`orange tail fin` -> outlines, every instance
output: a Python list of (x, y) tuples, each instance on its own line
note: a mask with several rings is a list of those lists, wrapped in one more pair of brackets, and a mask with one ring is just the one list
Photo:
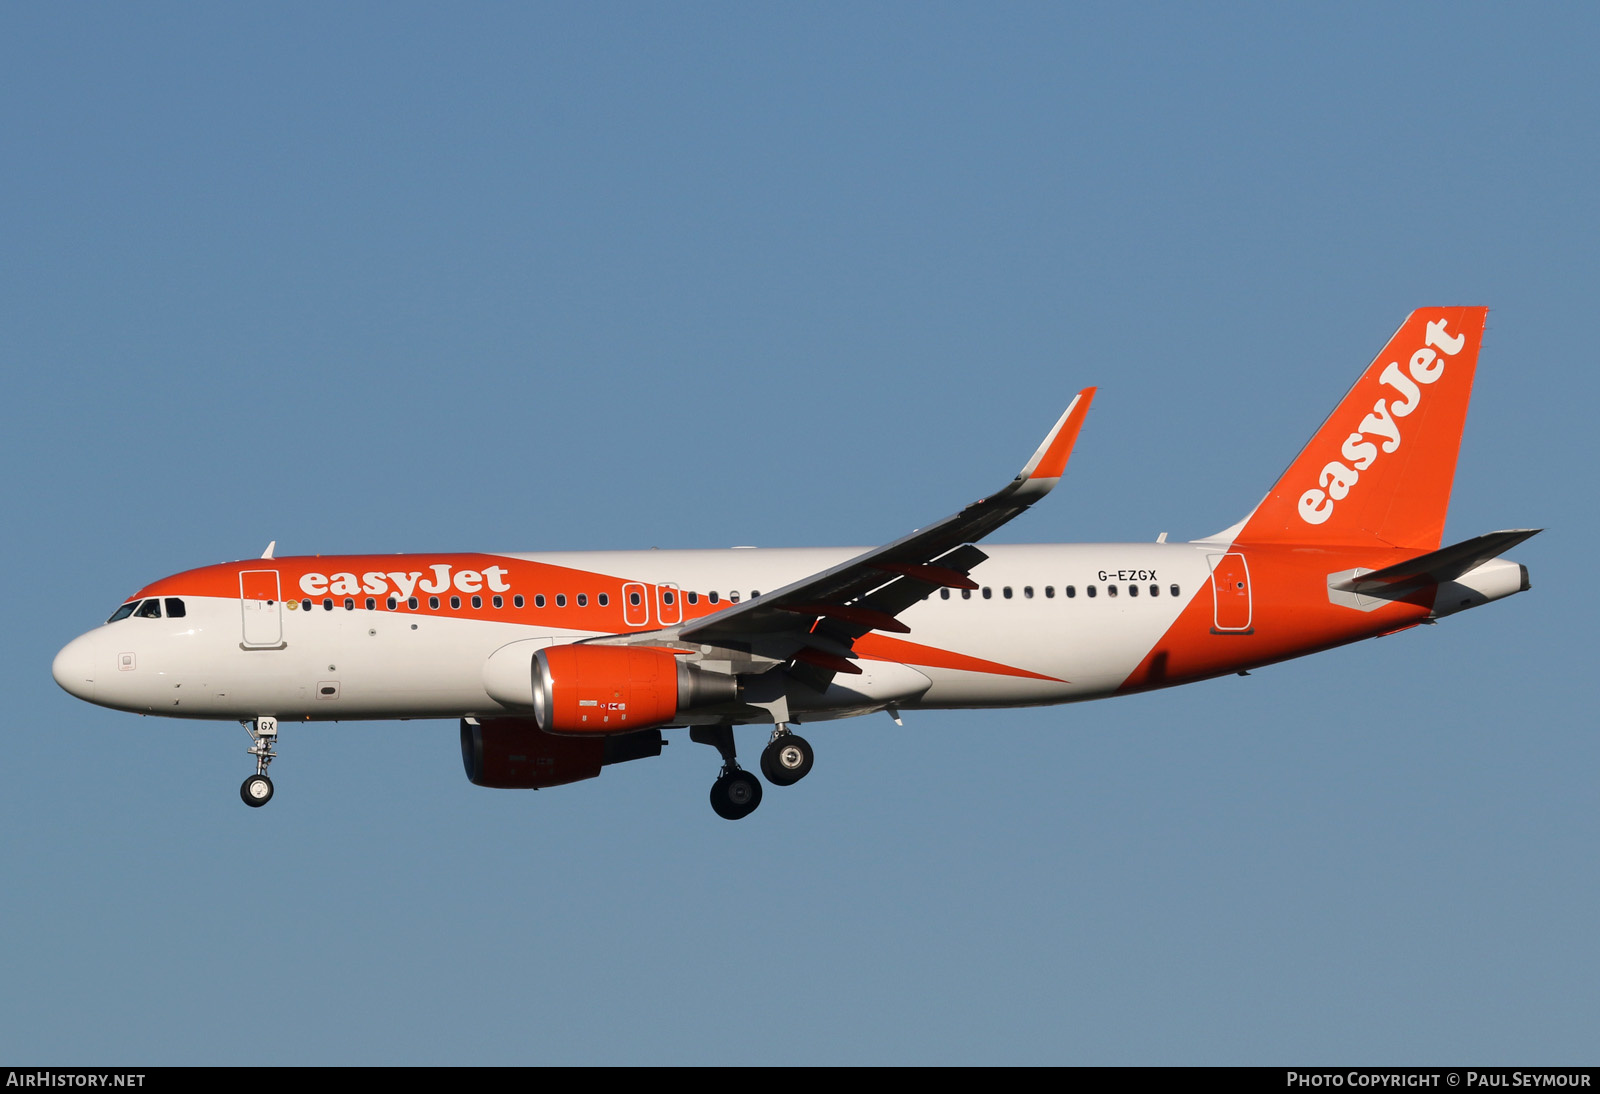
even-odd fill
[(1484, 307), (1450, 307), (1414, 311), (1245, 522), (1235, 542), (1437, 548), (1440, 544), (1487, 311)]

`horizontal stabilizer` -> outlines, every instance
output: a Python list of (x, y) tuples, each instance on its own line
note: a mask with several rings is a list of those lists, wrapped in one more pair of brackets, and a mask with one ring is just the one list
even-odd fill
[(1334, 582), (1331, 587), (1340, 591), (1388, 599), (1398, 599), (1421, 587), (1454, 580), (1530, 538), (1543, 529), (1515, 529), (1492, 532), (1433, 551), (1385, 568)]

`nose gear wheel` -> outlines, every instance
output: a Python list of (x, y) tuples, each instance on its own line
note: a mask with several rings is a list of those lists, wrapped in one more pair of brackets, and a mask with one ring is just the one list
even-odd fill
[(276, 757), (274, 746), (277, 736), (277, 718), (269, 716), (260, 716), (254, 720), (243, 723), (253, 742), (247, 752), (256, 758), (256, 773), (247, 778), (240, 787), (240, 795), (245, 804), (254, 808), (262, 807), (273, 797), (274, 787), (267, 773), (268, 766)]

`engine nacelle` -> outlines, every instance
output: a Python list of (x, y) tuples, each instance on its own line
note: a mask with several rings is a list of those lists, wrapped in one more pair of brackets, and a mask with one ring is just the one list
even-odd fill
[(558, 737), (543, 732), (531, 718), (496, 718), (473, 722), (462, 718), (460, 730), (463, 761), (468, 779), (476, 785), (494, 788), (541, 789), (597, 777), (605, 765), (659, 755), (664, 742), (658, 729), (603, 737)]
[(644, 647), (584, 644), (555, 646), (537, 650), (532, 663), (533, 708), (540, 727), (548, 733), (588, 735), (624, 733), (670, 724), (678, 714), (697, 706), (737, 700), (738, 686), (734, 677), (704, 672), (667, 650)]

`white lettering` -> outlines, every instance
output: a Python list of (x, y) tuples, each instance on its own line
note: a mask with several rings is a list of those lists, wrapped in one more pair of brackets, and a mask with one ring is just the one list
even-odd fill
[(1377, 445), (1366, 441), (1362, 433), (1353, 433), (1346, 439), (1340, 453), (1358, 470), (1365, 470), (1376, 460), (1378, 453)]
[(1327, 499), (1325, 492), (1319, 489), (1313, 489), (1305, 492), (1299, 500), (1298, 507), (1300, 517), (1307, 523), (1317, 525), (1325, 522), (1332, 514), (1334, 507), (1333, 503)]
[(1392, 453), (1397, 450), (1401, 442), (1401, 437), (1398, 425), (1391, 417), (1387, 409), (1385, 400), (1379, 399), (1374, 406), (1373, 413), (1366, 416), (1359, 425), (1362, 433), (1373, 433), (1386, 438), (1382, 446), (1384, 453)]
[(393, 581), (402, 598), (408, 598), (413, 596), (417, 580), (421, 577), (421, 572), (388, 572), (387, 577)]
[(1446, 324), (1444, 320), (1430, 321), (1426, 327), (1425, 344), (1441, 350), (1449, 356), (1454, 356), (1460, 352), (1465, 342), (1465, 334), (1457, 334), (1452, 338), (1445, 333)]
[(1316, 526), (1330, 519), (1336, 502), (1344, 499), (1359, 480), (1359, 472), (1368, 470), (1378, 459), (1378, 447), (1368, 437), (1380, 439), (1383, 453), (1393, 454), (1401, 446), (1402, 436), (1398, 420), (1409, 416), (1420, 406), (1423, 385), (1432, 385), (1443, 376), (1445, 361), (1435, 350), (1441, 351), (1446, 357), (1458, 354), (1465, 346), (1466, 334), (1448, 334), (1446, 320), (1432, 320), (1426, 325), (1425, 344), (1410, 356), (1407, 369), (1402, 370), (1398, 361), (1389, 362), (1378, 376), (1379, 382), (1395, 391), (1397, 398), (1376, 400), (1371, 411), (1359, 422), (1359, 431), (1350, 433), (1343, 442), (1339, 453), (1348, 464), (1336, 461), (1325, 464), (1318, 476), (1320, 488), (1307, 489), (1296, 504), (1302, 521)]
[(401, 599), (415, 596), (420, 585), (422, 592), (436, 594), (450, 591), (452, 587), (461, 592), (470, 594), (482, 592), (486, 582), (489, 590), (499, 593), (509, 591), (512, 586), (506, 579), (509, 570), (499, 566), (488, 567), (482, 571), (468, 569), (455, 572), (449, 564), (437, 563), (429, 565), (430, 576), (424, 579), (424, 571), (364, 572), (359, 577), (351, 572), (338, 572), (330, 576), (316, 572), (302, 573), (297, 582), (302, 594), (309, 597), (372, 595), (384, 595), (396, 591)]
[(1324, 466), (1319, 478), (1319, 485), (1326, 489), (1330, 498), (1336, 501), (1344, 499), (1348, 494), (1351, 487), (1355, 485), (1359, 478), (1359, 474), (1339, 462), (1335, 461)]
[(1413, 355), (1409, 363), (1409, 372), (1419, 383), (1432, 384), (1443, 374), (1444, 362), (1442, 358), (1436, 360), (1437, 356), (1432, 349), (1424, 348)]
[[(1392, 402), (1389, 409), (1395, 418), (1407, 417), (1415, 408), (1420, 400), (1420, 389), (1407, 377), (1401, 371), (1397, 362), (1391, 362), (1380, 376), (1380, 382), (1396, 388), (1404, 398), (1405, 402)], [(1416, 356), (1412, 360), (1412, 366), (1415, 370)], [(1431, 358), (1431, 351), (1425, 350), (1420, 352), (1429, 353)]]

